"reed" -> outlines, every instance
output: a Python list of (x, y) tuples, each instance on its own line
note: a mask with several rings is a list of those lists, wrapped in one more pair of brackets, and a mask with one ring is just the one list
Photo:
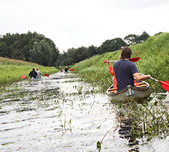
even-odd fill
[(123, 104), (117, 103), (115, 105), (117, 112), (118, 116), (119, 114), (119, 119), (118, 119), (120, 124), (121, 130), (126, 130), (124, 129), (128, 128), (128, 135), (124, 135), (124, 137), (128, 138), (137, 139), (135, 138), (144, 140), (145, 143), (150, 140), (157, 137), (163, 139), (161, 138), (166, 138), (169, 134), (168, 121), (169, 123), (169, 116), (168, 111), (166, 106), (162, 104), (163, 103), (159, 100), (152, 103), (152, 102), (148, 104), (147, 103), (141, 104), (139, 104), (135, 102), (131, 102), (127, 104)]

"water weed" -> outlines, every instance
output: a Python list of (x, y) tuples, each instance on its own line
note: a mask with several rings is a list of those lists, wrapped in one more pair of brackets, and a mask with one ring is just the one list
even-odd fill
[(153, 102), (143, 104), (139, 104), (135, 102), (130, 103), (126, 104), (119, 104), (119, 103), (115, 105), (117, 109), (117, 113), (119, 116), (119, 121), (121, 129), (119, 130), (119, 134), (123, 135), (124, 138), (135, 139), (139, 138), (143, 140), (143, 139), (147, 140), (143, 142), (146, 142), (156, 137), (164, 138), (168, 136), (169, 134), (169, 130), (168, 126), (169, 120), (169, 116), (167, 108), (165, 105), (163, 105), (161, 101), (154, 101), (156, 102), (151, 103)]

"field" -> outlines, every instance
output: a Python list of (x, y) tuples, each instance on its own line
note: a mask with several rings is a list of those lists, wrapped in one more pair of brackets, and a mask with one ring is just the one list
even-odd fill
[(43, 73), (51, 74), (52, 73), (57, 72), (57, 69), (54, 67), (47, 67), (39, 65), (35, 63), (28, 62), (19, 60), (11, 59), (0, 57), (0, 84), (1, 86), (6, 84), (14, 82), (19, 81), (21, 80), (21, 76), (25, 75), (27, 76), (32, 69), (33, 68), (39, 68), (42, 74)]

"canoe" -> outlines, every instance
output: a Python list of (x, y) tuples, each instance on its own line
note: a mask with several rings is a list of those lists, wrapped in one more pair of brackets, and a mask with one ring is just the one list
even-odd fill
[(29, 79), (35, 81), (43, 79), (41, 78), (43, 77), (39, 76), (35, 78), (33, 78), (33, 77)]
[(147, 82), (143, 81), (139, 81), (139, 83), (138, 80), (136, 85), (135, 83), (135, 86), (128, 85), (130, 86), (128, 86), (122, 90), (117, 92), (116, 89), (117, 88), (112, 88), (112, 86), (109, 87), (106, 92), (112, 102), (123, 102), (132, 101), (136, 101), (140, 102), (141, 101), (145, 98), (149, 97), (150, 95), (149, 84)]

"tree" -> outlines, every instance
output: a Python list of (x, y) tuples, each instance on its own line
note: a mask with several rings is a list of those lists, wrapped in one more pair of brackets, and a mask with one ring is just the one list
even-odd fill
[(136, 43), (141, 43), (148, 39), (150, 36), (147, 32), (144, 31), (140, 36), (139, 35), (138, 42)]
[(8, 55), (8, 49), (6, 43), (1, 40), (0, 41), (0, 56), (5, 57)]
[(137, 42), (138, 36), (134, 34), (130, 34), (125, 37), (124, 38), (124, 39), (129, 47), (131, 45), (137, 44)]
[(55, 47), (55, 46), (51, 41), (50, 39), (44, 39), (39, 42), (35, 42), (32, 50), (30, 51), (31, 55), (30, 60), (31, 62), (35, 62), (45, 66), (50, 66), (54, 65), (59, 54), (59, 52)]
[(29, 32), (26, 34), (12, 34), (8, 33), (2, 38), (0, 38), (0, 54), (1, 56), (10, 58), (17, 59), (34, 62), (39, 64), (51, 66), (56, 64), (56, 61), (59, 54), (59, 50), (56, 47), (53, 41), (41, 34), (39, 34), (35, 32), (33, 33)]
[(103, 54), (102, 53), (115, 51), (121, 49), (121, 47), (125, 46), (127, 44), (120, 38), (115, 38), (111, 40), (107, 40), (104, 42), (102, 44), (99, 48), (99, 54)]
[(130, 34), (125, 37), (124, 38), (124, 39), (126, 42), (128, 46), (133, 45), (144, 42), (148, 37), (150, 37), (148, 33), (144, 31), (141, 35)]
[(90, 45), (87, 49), (87, 51), (88, 57), (92, 57), (92, 56), (97, 54), (97, 47), (96, 47), (92, 45), (91, 47)]

